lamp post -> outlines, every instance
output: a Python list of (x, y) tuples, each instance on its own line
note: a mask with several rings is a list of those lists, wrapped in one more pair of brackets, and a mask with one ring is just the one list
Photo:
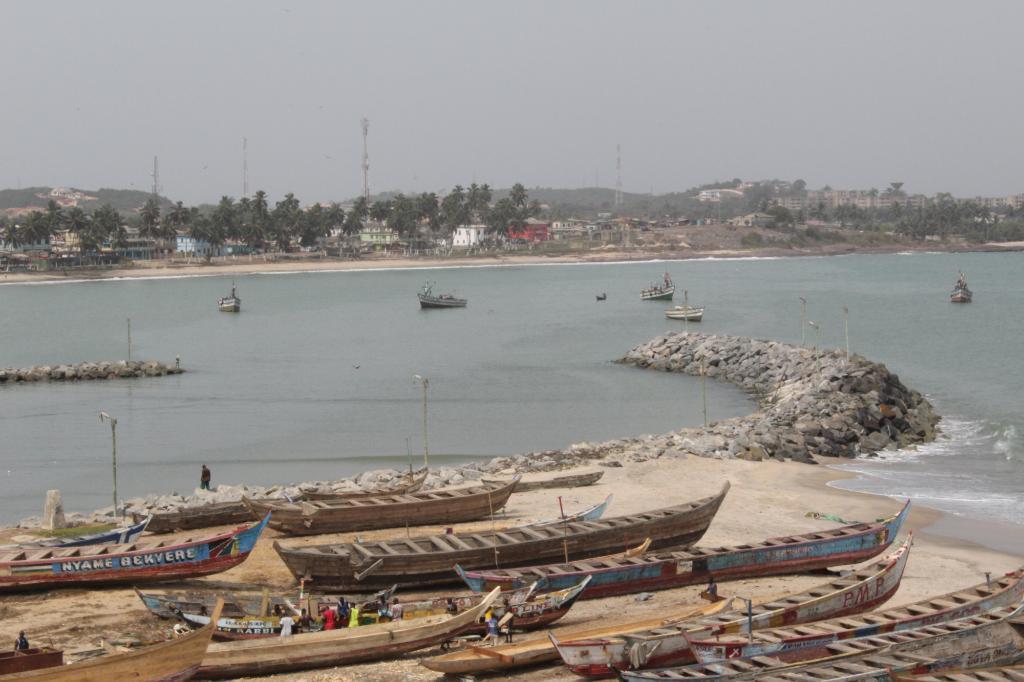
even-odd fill
[(116, 434), (117, 418), (110, 416), (106, 411), (101, 411), (99, 415), (101, 423), (106, 420), (110, 422), (112, 442), (112, 460), (113, 482), (113, 513), (116, 519), (118, 511), (117, 480), (117, 463)]
[(848, 320), (849, 312), (848, 307), (844, 305), (843, 307), (844, 319), (844, 329), (846, 352), (846, 359), (847, 365), (849, 362), (850, 353), (849, 336), (849, 331)]
[(816, 333), (816, 342), (814, 347), (814, 351), (816, 363), (816, 374), (820, 372), (820, 354), (819, 349), (821, 338), (821, 328), (820, 324), (813, 321), (808, 321), (807, 325), (813, 328)]
[(805, 344), (805, 332), (806, 306), (807, 302), (804, 297), (798, 297), (801, 302), (801, 346), (803, 347)]
[(424, 467), (428, 468), (428, 458), (429, 454), (428, 441), (427, 416), (427, 390), (429, 385), (429, 381), (427, 377), (416, 374), (414, 380), (421, 383), (423, 392), (423, 431), (424, 453)]

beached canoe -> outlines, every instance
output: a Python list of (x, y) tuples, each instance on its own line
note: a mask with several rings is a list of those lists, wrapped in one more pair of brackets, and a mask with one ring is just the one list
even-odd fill
[(353, 491), (340, 491), (312, 489), (302, 489), (303, 499), (311, 501), (324, 500), (355, 499), (393, 495), (400, 495), (419, 491), (429, 475), (427, 468), (422, 468), (407, 475), (389, 485)]
[(464, 522), (487, 518), (504, 507), (516, 486), (518, 478), (508, 483), (475, 485), (462, 488), (444, 489), (380, 497), (292, 503), (242, 499), (254, 514), (273, 513), (270, 527), (288, 535), (298, 536), (423, 525), (431, 525)]
[[(522, 524), (535, 527), (540, 526), (548, 526), (576, 522), (596, 520), (602, 518), (613, 500), (613, 494), (609, 494), (602, 502), (568, 514), (561, 518), (555, 518), (539, 521), (529, 524)], [(517, 492), (519, 492), (517, 485)]]
[(263, 675), (335, 666), (393, 657), (450, 640), (474, 626), (498, 597), (500, 590), (494, 590), (475, 607), (453, 616), (440, 616), (398, 621), (282, 637), (211, 644), (195, 677), (202, 679), (233, 678), (254, 675)]
[[(1024, 666), (1019, 665), (991, 667), (986, 666), (972, 669), (959, 668), (955, 669), (944, 668), (942, 672), (935, 672), (925, 673), (912, 671), (908, 673), (895, 672), (900, 669), (890, 663), (884, 669), (894, 672), (890, 678), (895, 682), (1024, 682)], [(871, 660), (873, 667), (878, 668), (887, 662)]]
[(10, 545), (0, 546), (0, 549), (7, 549), (37, 547), (71, 547), (107, 544), (129, 544), (136, 541), (146, 529), (151, 517), (147, 516), (132, 525), (80, 536), (60, 538), (52, 538)]
[[(241, 500), (208, 504), (187, 507), (183, 506), (172, 511), (152, 513), (147, 530), (152, 533), (167, 533), (219, 526), (236, 525), (251, 522), (254, 518), (252, 513)], [(132, 516), (135, 521), (141, 520), (144, 516), (134, 512)]]
[[(853, 663), (873, 654), (909, 654), (915, 657), (935, 660), (931, 670), (942, 670), (953, 664), (968, 662), (968, 667), (1014, 662), (1024, 657), (1024, 623), (1018, 623), (1024, 606), (1017, 605), (967, 618), (898, 632), (863, 637), (825, 645), (806, 652), (807, 659), (793, 664), (771, 656), (719, 661), (712, 664), (653, 670), (625, 671), (621, 677), (628, 682), (655, 682), (663, 680), (699, 680), (706, 682), (760, 680), (774, 673), (799, 674), (803, 680), (821, 680), (809, 674), (809, 670)], [(929, 670), (919, 659), (924, 671)]]
[[(116, 653), (71, 664), (19, 673), (1, 678), (4, 682), (110, 682), (124, 680), (132, 680), (138, 682), (188, 681), (199, 667), (210, 643), (213, 632), (212, 625), (169, 641), (123, 653)], [(220, 615), (219, 603), (213, 614)]]
[(538, 591), (563, 588), (587, 577), (593, 578), (581, 599), (597, 598), (700, 584), (704, 583), (802, 572), (864, 562), (880, 554), (895, 540), (909, 511), (909, 500), (897, 514), (873, 523), (862, 523), (799, 535), (775, 537), (754, 544), (717, 548), (695, 548), (673, 552), (655, 553), (623, 560), (580, 560), (574, 562), (504, 569), (456, 570), (472, 591), (481, 592), (498, 587), (507, 590), (536, 582)]
[[(301, 598), (297, 596), (293, 599), (285, 596), (272, 595), (268, 593), (264, 595), (239, 595), (229, 594), (220, 596), (224, 601), (222, 617), (236, 617), (259, 616), (273, 613), (274, 607), (296, 616), (305, 608), (312, 616), (318, 614), (321, 606), (335, 606), (341, 598), (351, 602), (361, 600), (350, 597), (344, 597), (329, 595), (314, 595), (307, 592)], [(145, 592), (135, 589), (136, 594), (151, 613), (163, 619), (178, 619), (183, 612), (207, 616), (211, 613), (217, 597), (209, 593), (191, 592), (173, 592), (167, 593)], [(361, 599), (375, 601), (383, 600), (390, 602), (395, 591), (395, 585), (370, 596), (364, 595)]]
[(796, 595), (754, 606), (746, 613), (731, 612), (676, 625), (656, 628), (617, 637), (603, 637), (565, 641), (552, 635), (552, 640), (565, 664), (574, 672), (585, 677), (613, 677), (620, 671), (687, 665), (696, 662), (686, 637), (702, 639), (717, 635), (730, 635), (745, 631), (752, 625), (754, 630), (785, 625), (793, 625), (866, 612), (887, 601), (898, 589), (910, 551), (913, 538), (908, 538), (897, 550), (884, 560)]
[(47, 647), (37, 648), (33, 647), (25, 650), (17, 650), (0, 652), (0, 681), (11, 675), (46, 668), (58, 667), (63, 665), (63, 651)]
[[(602, 478), (604, 471), (594, 471), (571, 475), (560, 476), (549, 479), (530, 481), (520, 481), (515, 491), (521, 493), (542, 489), (569, 488), (584, 487), (592, 485)], [(484, 482), (501, 482), (497, 480), (484, 479)]]
[[(471, 647), (419, 661), (422, 666), (437, 672), (455, 675), (503, 671), (547, 663), (560, 662), (557, 650), (548, 637), (544, 636), (534, 639), (491, 647)], [(715, 603), (685, 607), (667, 617), (592, 627), (579, 627), (560, 631), (560, 637), (569, 640), (616, 636), (635, 631), (640, 631), (716, 614), (730, 609), (732, 600), (724, 600)]]
[(1024, 599), (1024, 567), (997, 579), (984, 582), (974, 586), (887, 610), (794, 626), (759, 630), (751, 636), (743, 635), (707, 638), (688, 637), (690, 647), (699, 663), (706, 664), (726, 660), (759, 656), (770, 656), (791, 663), (810, 659), (818, 647), (849, 639), (902, 631), (970, 617), (1017, 605)]
[(502, 530), (433, 535), (374, 542), (358, 542), (296, 547), (286, 547), (275, 541), (275, 549), (296, 578), (310, 580), (316, 590), (369, 591), (393, 584), (412, 586), (458, 583), (459, 578), (452, 568), (456, 563), (469, 570), (493, 566), (523, 566), (549, 560), (592, 557), (622, 551), (649, 538), (653, 549), (690, 546), (703, 536), (729, 489), (727, 482), (718, 494), (692, 502), (643, 513), (584, 522), (512, 528)]
[(0, 592), (118, 584), (135, 584), (197, 577), (222, 572), (239, 564), (249, 556), (269, 517), (257, 523), (207, 538), (167, 541), (150, 540), (121, 545), (94, 545), (85, 547), (8, 549), (0, 551)]

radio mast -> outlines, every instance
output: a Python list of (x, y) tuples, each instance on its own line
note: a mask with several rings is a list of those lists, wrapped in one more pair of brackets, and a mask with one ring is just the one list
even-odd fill
[(151, 175), (152, 179), (152, 194), (154, 200), (159, 201), (159, 193), (160, 189), (159, 178), (158, 157), (154, 155), (153, 164), (153, 170)]
[(362, 169), (363, 173), (363, 196), (368, 203), (370, 199), (369, 180), (368, 182), (369, 162), (367, 140), (368, 136), (369, 122), (368, 118), (362, 117), (361, 122), (363, 141)]

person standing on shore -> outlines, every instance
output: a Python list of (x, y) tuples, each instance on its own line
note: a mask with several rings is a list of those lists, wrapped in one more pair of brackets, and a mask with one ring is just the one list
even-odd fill
[(20, 651), (26, 651), (30, 648), (30, 644), (25, 635), (24, 631), (20, 631), (19, 636), (16, 640), (15, 645), (15, 650)]
[(207, 465), (203, 464), (201, 471), (200, 488), (206, 490), (210, 489), (211, 476), (211, 472)]
[(294, 623), (294, 619), (289, 615), (285, 615), (279, 621), (281, 626), (280, 637), (290, 637), (292, 634), (292, 630)]

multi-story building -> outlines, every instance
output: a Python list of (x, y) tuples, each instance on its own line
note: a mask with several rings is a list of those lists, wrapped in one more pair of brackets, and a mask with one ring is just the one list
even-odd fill
[(457, 247), (468, 248), (479, 244), (486, 230), (486, 225), (465, 225), (457, 227), (453, 233), (452, 242), (452, 246)]

